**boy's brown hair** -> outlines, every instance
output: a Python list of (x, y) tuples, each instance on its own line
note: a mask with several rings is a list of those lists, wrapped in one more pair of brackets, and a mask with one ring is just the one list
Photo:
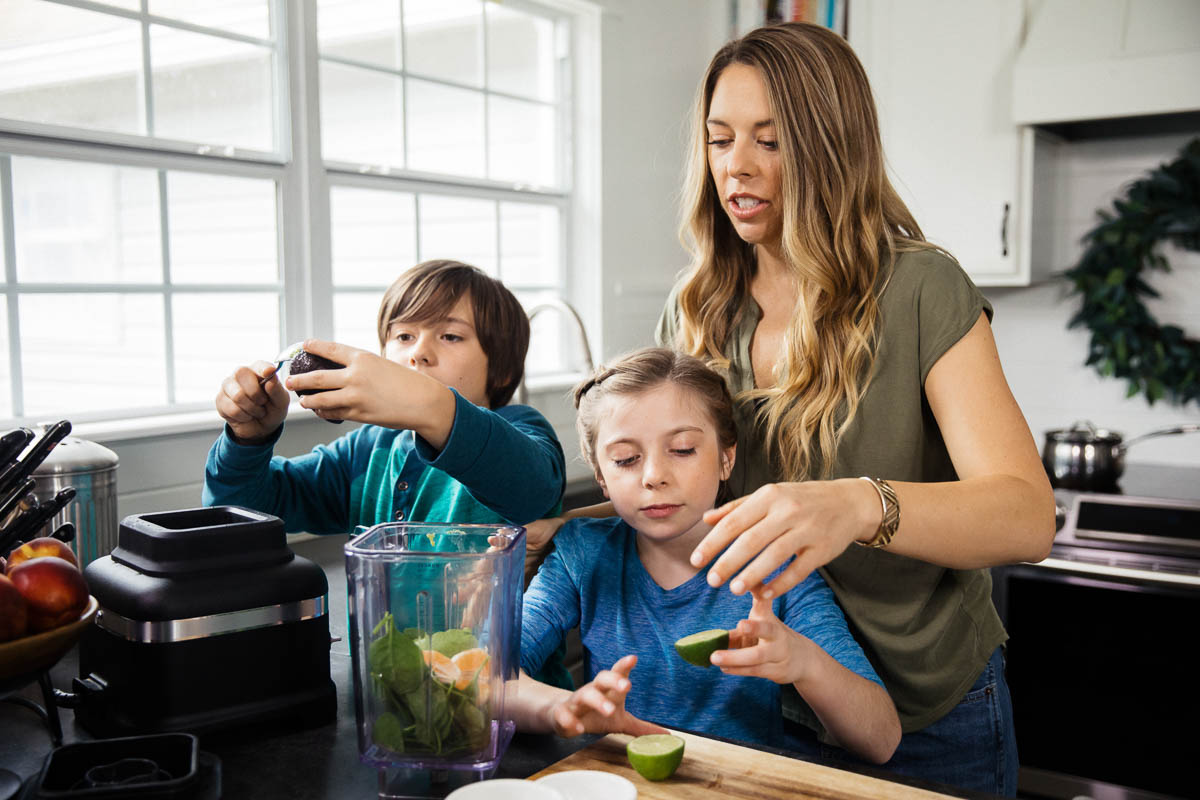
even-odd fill
[(522, 380), (530, 336), (529, 320), (519, 301), (499, 280), (491, 277), (478, 268), (454, 260), (429, 260), (416, 265), (398, 277), (386, 291), (380, 305), (377, 322), (381, 353), (386, 344), (390, 325), (397, 321), (426, 322), (443, 318), (465, 293), (473, 308), (475, 330), (488, 361), (486, 390), (489, 408), (498, 408), (508, 403)]

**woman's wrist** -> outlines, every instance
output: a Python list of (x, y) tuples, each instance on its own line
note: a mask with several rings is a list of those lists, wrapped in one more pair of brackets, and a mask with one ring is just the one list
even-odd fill
[(866, 481), (855, 478), (839, 479), (853, 495), (853, 500), (847, 506), (854, 510), (851, 543), (864, 544), (872, 540), (883, 520), (883, 510), (878, 493), (873, 486)]
[(900, 507), (898, 498), (895, 492), (888, 482), (882, 479), (869, 476), (862, 476), (859, 480), (863, 483), (871, 486), (877, 496), (880, 512), (880, 520), (878, 526), (866, 541), (859, 539), (858, 543), (868, 547), (883, 548), (889, 545), (899, 526), (900, 520)]

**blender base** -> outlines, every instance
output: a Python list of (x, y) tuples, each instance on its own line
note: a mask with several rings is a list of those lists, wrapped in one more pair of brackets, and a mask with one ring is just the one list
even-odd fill
[(378, 797), (382, 800), (426, 800), (430, 798), (443, 798), (449, 793), (462, 786), (492, 777), (497, 768), (493, 767), (485, 770), (439, 770), (396, 768), (379, 768), (378, 773)]

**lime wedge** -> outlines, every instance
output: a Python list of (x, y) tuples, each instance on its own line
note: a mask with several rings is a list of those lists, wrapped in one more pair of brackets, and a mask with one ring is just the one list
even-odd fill
[(702, 667), (707, 667), (711, 665), (710, 657), (713, 652), (727, 648), (729, 643), (729, 634), (727, 630), (719, 629), (713, 629), (692, 634), (684, 637), (675, 642), (674, 646), (681, 657), (690, 664)]
[(627, 745), (627, 756), (631, 764), (640, 775), (648, 780), (657, 781), (667, 779), (675, 772), (683, 757), (685, 743), (682, 738), (668, 734), (655, 734), (642, 736), (632, 739)]

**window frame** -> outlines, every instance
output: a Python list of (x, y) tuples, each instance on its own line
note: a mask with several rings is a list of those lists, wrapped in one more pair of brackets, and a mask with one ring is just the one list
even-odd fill
[[(579, 91), (580, 58), (590, 53), (598, 67), (600, 9), (586, 0), (506, 0), (505, 7), (531, 11), (555, 21), (559, 94), (553, 102), (558, 108), (559, 186), (551, 188), (322, 160), (320, 150), (321, 132), (316, 0), (269, 0), (276, 86), (275, 108), (276, 152), (214, 147), (194, 143), (0, 118), (0, 219), (5, 227), (3, 239), (4, 299), (7, 306), (13, 425), (41, 421), (23, 408), (18, 296), (30, 293), (108, 291), (161, 294), (165, 304), (168, 398), (175, 393), (170, 305), (173, 294), (191, 292), (274, 291), (279, 297), (280, 345), (307, 337), (333, 335), (333, 299), (330, 194), (335, 186), (484, 198), (492, 201), (551, 205), (559, 209), (559, 268), (554, 291), (580, 309), (590, 328), (598, 329), (599, 253), (588, 251), (586, 239), (599, 244), (598, 231), (580, 238), (577, 220), (599, 208), (599, 134), (591, 133), (575, 138), (584, 114), (594, 119), (599, 108), (599, 77)], [(167, 281), (167, 263), (162, 284), (33, 284), (16, 282), (10, 155), (62, 159), (159, 170), (160, 193), (164, 169), (274, 180), (276, 191), (278, 282), (269, 284), (178, 284)], [(147, 428), (178, 428), (178, 418), (206, 410), (205, 419), (212, 419), (211, 405), (173, 404), (74, 414), (72, 420), (124, 427), (135, 417)], [(53, 0), (59, 4), (142, 20), (144, 44), (151, 22), (263, 45), (265, 40), (147, 14), (145, 0), (140, 13), (82, 0)], [(380, 292), (376, 287), (340, 287), (337, 293)], [(143, 46), (143, 70), (149, 70), (149, 47)], [(508, 96), (488, 89), (486, 79), (480, 92)], [(574, 378), (573, 373), (556, 381), (559, 385)]]

